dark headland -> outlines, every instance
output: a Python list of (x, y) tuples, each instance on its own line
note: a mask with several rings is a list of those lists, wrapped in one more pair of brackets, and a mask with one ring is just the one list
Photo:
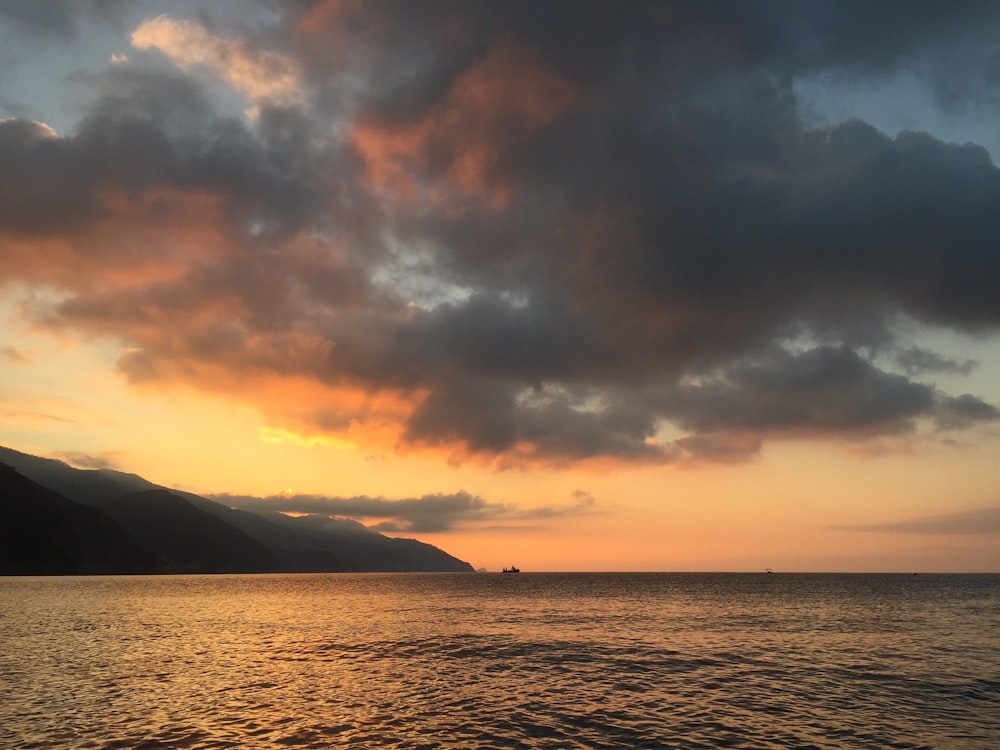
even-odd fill
[(105, 469), (81, 470), (56, 460), (37, 457), (0, 446), (0, 575), (315, 572), (473, 572), (472, 566), (433, 546), (416, 540), (387, 537), (356, 524), (321, 524), (308, 517), (292, 518), (279, 513), (259, 513), (234, 509), (200, 496), (156, 485), (138, 476)]

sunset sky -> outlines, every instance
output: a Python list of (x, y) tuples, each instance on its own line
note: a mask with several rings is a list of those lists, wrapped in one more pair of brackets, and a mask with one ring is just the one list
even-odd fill
[(356, 518), (386, 534), (427, 540), (477, 567), (570, 570), (1000, 571), (1000, 9), (993, 2), (604, 2), (532, 0), (495, 2), (3, 0), (0, 4), (0, 445), (89, 468), (110, 467), (247, 508), (272, 507)]

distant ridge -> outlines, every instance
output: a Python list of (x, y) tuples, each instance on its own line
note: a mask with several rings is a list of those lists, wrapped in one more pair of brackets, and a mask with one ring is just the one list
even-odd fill
[(74, 502), (53, 491), (30, 480), (6, 464), (0, 463), (0, 518), (0, 575), (38, 575), (151, 573), (156, 571), (156, 563), (140, 544), (103, 512)]
[(166, 571), (197, 573), (241, 573), (274, 571), (280, 567), (265, 546), (234, 527), (198, 509), (184, 498), (162, 489), (151, 489), (103, 498), (94, 505), (117, 522), (146, 548)]
[[(138, 551), (142, 560), (109, 572), (472, 572), (472, 566), (429, 544), (415, 540), (386, 537), (357, 524), (316, 517), (293, 519), (278, 513), (258, 513), (230, 508), (192, 493), (167, 489), (138, 476), (108, 469), (76, 469), (61, 461), (38, 457), (0, 446), (0, 459), (20, 480), (5, 477), (8, 484), (0, 485), (0, 524), (6, 536), (24, 540), (10, 546), (10, 574), (34, 572), (41, 574), (81, 572), (79, 562), (43, 564), (33, 550), (57, 548), (51, 538), (57, 528), (64, 537), (83, 534), (89, 523), (108, 524), (121, 535), (121, 541), (107, 541), (108, 549)], [(47, 520), (55, 517), (49, 507), (59, 507), (59, 523), (46, 530)]]

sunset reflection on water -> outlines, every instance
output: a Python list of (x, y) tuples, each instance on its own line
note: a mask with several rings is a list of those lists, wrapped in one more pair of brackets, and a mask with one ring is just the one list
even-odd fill
[(1000, 683), (990, 665), (1000, 664), (1000, 646), (987, 635), (998, 620), (998, 577), (815, 576), (606, 574), (410, 575), (342, 575), (0, 579), (3, 705), (0, 709), (0, 745), (15, 747), (233, 747), (574, 747), (811, 746), (987, 748), (1000, 729)]

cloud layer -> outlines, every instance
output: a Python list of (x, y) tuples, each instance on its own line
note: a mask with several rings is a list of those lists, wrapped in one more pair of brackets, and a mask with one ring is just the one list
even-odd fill
[[(156, 16), (132, 31), (129, 58), (81, 80), (90, 98), (73, 132), (59, 136), (41, 122), (0, 120), (0, 283), (56, 288), (60, 301), (31, 313), (39, 324), (121, 341), (120, 371), (135, 385), (198, 388), (252, 401), (275, 425), (400, 450), (434, 449), (503, 466), (613, 459), (645, 462), (746, 460), (768, 440), (788, 437), (862, 440), (971, 427), (999, 419), (1000, 410), (974, 394), (943, 392), (932, 378), (975, 369), (903, 338), (900, 322), (989, 335), (1000, 329), (1000, 172), (981, 146), (948, 144), (920, 131), (888, 135), (857, 119), (818, 129), (807, 126), (794, 93), (795, 77), (822, 73), (849, 78), (934, 69), (944, 108), (998, 92), (992, 70), (1000, 18), (988, 2), (944, 5), (808, 3), (727, 4), (503, 2), (422, 4), (327, 2), (283, 5), (259, 25)], [(24, 11), (6, 15), (47, 38), (74, 28), (67, 15)], [(212, 93), (222, 81), (238, 105)]]
[(880, 533), (883, 532), (909, 534), (934, 535), (1000, 535), (1000, 507), (989, 507), (964, 512), (878, 524), (842, 526), (834, 527), (842, 530)]
[(382, 497), (358, 496), (349, 498), (298, 494), (284, 494), (262, 497), (231, 495), (213, 495), (213, 499), (228, 506), (251, 511), (268, 511), (336, 519), (374, 519), (370, 529), (382, 532), (437, 533), (451, 531), (460, 525), (475, 524), (480, 526), (501, 523), (520, 523), (592, 512), (596, 501), (588, 493), (574, 492), (571, 503), (525, 509), (517, 509), (507, 504), (487, 501), (480, 497), (461, 491), (449, 494), (431, 494), (418, 497), (389, 499)]

